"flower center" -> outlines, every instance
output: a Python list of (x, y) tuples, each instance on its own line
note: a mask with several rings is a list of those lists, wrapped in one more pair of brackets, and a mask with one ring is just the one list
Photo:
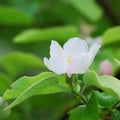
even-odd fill
[(70, 56), (66, 55), (64, 55), (65, 60), (69, 63), (73, 60), (72, 59)]
[(69, 64), (72, 60), (70, 57), (67, 57), (66, 59)]

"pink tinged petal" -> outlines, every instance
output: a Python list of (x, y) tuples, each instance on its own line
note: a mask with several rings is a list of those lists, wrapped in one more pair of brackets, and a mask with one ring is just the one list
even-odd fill
[(63, 49), (64, 47), (64, 52), (69, 55), (73, 58), (80, 56), (83, 52), (88, 52), (88, 47), (87, 42), (81, 39), (77, 38), (72, 38), (70, 39), (65, 43)]
[(96, 54), (100, 48), (101, 46), (102, 45), (96, 43), (91, 46), (93, 47), (91, 47), (89, 52), (88, 53), (88, 66), (90, 66), (90, 63), (91, 65), (94, 59)]
[(54, 57), (50, 57), (49, 61), (47, 58), (44, 58), (44, 63), (48, 68), (50, 70), (58, 74), (61, 74), (66, 72), (67, 65), (67, 61), (66, 63), (64, 59), (62, 58), (64, 57), (59, 56), (52, 56)]
[(111, 62), (109, 60), (105, 60), (102, 62), (101, 63), (99, 67), (99, 70), (101, 75), (111, 75), (112, 77), (113, 73), (113, 68)]
[(63, 51), (62, 47), (58, 44), (58, 42), (52, 40), (51, 42), (50, 49), (50, 56), (61, 55)]

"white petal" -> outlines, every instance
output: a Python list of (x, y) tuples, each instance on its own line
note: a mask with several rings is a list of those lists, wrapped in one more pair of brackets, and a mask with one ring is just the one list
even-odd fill
[(72, 74), (82, 74), (86, 72), (88, 67), (87, 63), (88, 64), (87, 54), (82, 55), (80, 58), (78, 58), (74, 59), (69, 65), (67, 70), (67, 74), (70, 76)]
[(87, 42), (81, 39), (77, 38), (72, 38), (68, 40), (64, 45), (64, 47), (63, 47), (65, 52), (72, 57), (76, 57), (80, 56), (83, 52), (88, 52), (88, 47)]
[(89, 52), (88, 53), (88, 66), (92, 63), (94, 59), (96, 54), (100, 48), (101, 46), (102, 45), (96, 43), (91, 46), (93, 47), (91, 47)]
[(95, 43), (91, 48), (89, 52), (88, 53), (84, 53), (79, 57), (73, 60), (68, 66), (67, 72), (68, 76), (71, 76), (73, 74), (81, 74), (85, 73), (92, 62), (94, 58), (100, 47), (100, 45)]
[(64, 57), (59, 56), (52, 56), (54, 57), (50, 57), (49, 61), (47, 58), (44, 58), (44, 63), (48, 68), (50, 70), (58, 74), (61, 74), (66, 72), (67, 65), (67, 61), (66, 63), (64, 59), (62, 58)]
[(48, 58), (44, 57), (46, 58), (43, 59), (44, 63), (48, 69), (51, 69)]
[(59, 44), (58, 43), (58, 42), (52, 40), (51, 42), (50, 51), (50, 56), (54, 56), (59, 54), (60, 55), (61, 55), (63, 50)]

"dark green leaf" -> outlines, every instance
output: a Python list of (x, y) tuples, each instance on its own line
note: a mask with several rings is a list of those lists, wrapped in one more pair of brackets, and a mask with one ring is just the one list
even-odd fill
[(85, 106), (86, 105), (82, 105), (76, 108), (71, 110), (70, 113), (70, 120), (98, 120), (98, 105), (96, 97), (94, 93), (93, 93), (87, 105)]
[(90, 98), (86, 107), (86, 108), (90, 115), (94, 120), (98, 120), (99, 113), (98, 115), (99, 112), (98, 103), (95, 93), (93, 91), (91, 98)]
[(92, 118), (91, 117), (87, 110), (86, 111), (86, 106), (84, 105), (82, 105), (76, 108), (71, 110), (70, 113), (70, 120), (95, 120)]
[(100, 106), (105, 107), (103, 108), (108, 108), (113, 106), (119, 101), (117, 99), (112, 96), (109, 95), (103, 92), (101, 93), (97, 91), (95, 91), (95, 93), (98, 99)]
[(100, 20), (100, 19), (102, 16), (102, 9), (96, 4), (95, 0), (83, 0), (85, 1), (81, 0), (70, 0), (71, 4), (81, 13), (90, 20), (90, 21), (95, 22), (99, 20)]
[(5, 25), (24, 25), (25, 26), (32, 25), (32, 18), (24, 13), (24, 12), (21, 11), (15, 7), (9, 6), (0, 6), (0, 24)]

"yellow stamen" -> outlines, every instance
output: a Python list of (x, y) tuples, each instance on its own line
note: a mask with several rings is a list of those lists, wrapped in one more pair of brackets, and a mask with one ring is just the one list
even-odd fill
[(69, 63), (73, 60), (72, 59), (70, 56), (64, 55), (65, 60)]
[(67, 62), (70, 63), (71, 62), (71, 58), (69, 57), (67, 57)]

